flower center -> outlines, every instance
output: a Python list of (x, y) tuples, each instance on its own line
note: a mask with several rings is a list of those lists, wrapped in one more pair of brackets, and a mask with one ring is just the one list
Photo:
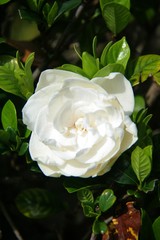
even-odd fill
[(79, 132), (83, 133), (87, 131), (88, 124), (87, 123), (86, 119), (82, 118), (79, 118), (75, 123), (74, 125), (76, 130)]

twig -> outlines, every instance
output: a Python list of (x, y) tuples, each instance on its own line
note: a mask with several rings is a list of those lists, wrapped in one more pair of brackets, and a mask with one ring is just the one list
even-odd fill
[(96, 240), (96, 235), (93, 233), (92, 232), (90, 239), (91, 240)]
[(3, 203), (2, 202), (1, 200), (0, 203), (0, 207), (2, 212), (4, 216), (8, 222), (13, 231), (14, 235), (16, 236), (17, 240), (24, 240), (21, 235), (19, 231), (13, 222), (6, 209)]

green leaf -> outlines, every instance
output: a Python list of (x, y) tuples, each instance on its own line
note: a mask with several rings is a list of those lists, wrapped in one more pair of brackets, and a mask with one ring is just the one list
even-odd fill
[(96, 50), (97, 48), (97, 36), (95, 36), (93, 40), (92, 45), (93, 56), (96, 60), (97, 56)]
[(135, 103), (134, 110), (132, 116), (134, 122), (136, 119), (137, 114), (140, 110), (145, 109), (145, 102), (144, 97), (140, 95), (136, 95), (135, 98)]
[(73, 9), (77, 7), (81, 4), (82, 0), (71, 0), (67, 1), (63, 3), (62, 4), (55, 19), (56, 20), (58, 18), (64, 13)]
[(12, 129), (17, 130), (17, 115), (15, 107), (11, 100), (8, 100), (6, 104), (4, 106), (2, 110), (1, 119), (3, 127), (5, 130), (9, 127), (14, 128)]
[(95, 234), (104, 234), (107, 230), (108, 229), (106, 223), (102, 221), (100, 221), (100, 220), (96, 218), (93, 224), (92, 228), (92, 232)]
[(14, 59), (12, 59), (8, 64), (7, 62), (4, 66), (0, 66), (0, 88), (5, 91), (16, 95), (22, 97), (24, 96), (21, 93), (18, 80), (15, 75), (14, 72), (17, 67), (17, 61)]
[(106, 60), (107, 64), (112, 63), (118, 63), (123, 65), (124, 69), (125, 69), (129, 59), (130, 55), (130, 49), (128, 43), (127, 44), (126, 40), (124, 36), (123, 38), (115, 43), (110, 47), (106, 56)]
[(10, 144), (9, 143), (9, 133), (7, 131), (0, 129), (0, 142), (6, 145)]
[(146, 239), (151, 240), (155, 240), (153, 234), (152, 227), (152, 223), (150, 218), (147, 212), (143, 209), (141, 209), (141, 222), (142, 222), (139, 236), (139, 240), (144, 240)]
[(56, 1), (55, 1), (48, 14), (47, 19), (48, 27), (51, 27), (55, 20), (56, 14), (57, 16), (58, 9), (58, 5)]
[(160, 70), (160, 56), (158, 55), (152, 54), (148, 54), (150, 55), (141, 56), (135, 60), (136, 61), (130, 63), (129, 70), (130, 80), (134, 86), (135, 85), (136, 85), (147, 80), (149, 78), (147, 77), (155, 76), (155, 80), (156, 80), (158, 84), (159, 79), (158, 77), (158, 73)]
[(73, 72), (81, 75), (87, 77), (87, 76), (81, 68), (75, 65), (69, 64), (65, 64), (60, 67), (57, 68), (60, 69)]
[(0, 0), (0, 5), (2, 5), (7, 3), (11, 1), (12, 0)]
[[(148, 146), (147, 147), (143, 149), (138, 146), (137, 146), (133, 152), (132, 151), (131, 158), (131, 163), (133, 170), (135, 173), (140, 183), (141, 184), (150, 173), (151, 171), (151, 158), (148, 154), (146, 148), (147, 150)], [(149, 147), (150, 149), (150, 146)]]
[(106, 4), (111, 3), (117, 3), (122, 5), (128, 8), (129, 10), (130, 8), (130, 0), (100, 0), (100, 5), (102, 10)]
[(26, 60), (25, 65), (24, 71), (26, 76), (25, 80), (26, 80), (25, 82), (29, 93), (28, 93), (27, 97), (28, 99), (33, 92), (34, 90), (34, 82), (33, 75), (31, 69), (32, 64), (33, 64), (35, 53), (31, 53)]
[(107, 61), (107, 57), (108, 51), (113, 43), (111, 40), (105, 47), (102, 52), (101, 54), (100, 61), (103, 66), (106, 66), (108, 62)]
[(90, 190), (86, 188), (86, 189), (81, 190), (77, 192), (78, 199), (79, 199), (81, 203), (93, 203), (94, 202), (94, 198), (91, 190)]
[(116, 201), (116, 197), (111, 189), (106, 189), (106, 191), (105, 189), (101, 195), (100, 194), (99, 202), (99, 206), (102, 212), (104, 212), (108, 210), (108, 209), (112, 207), (112, 206), (115, 202)]
[(119, 72), (123, 74), (124, 74), (124, 68), (122, 64), (114, 63), (113, 64), (109, 64), (98, 71), (96, 73), (93, 77), (93, 78), (98, 77), (104, 77), (108, 76), (111, 72)]
[(22, 191), (16, 198), (16, 205), (20, 212), (25, 216), (29, 218), (37, 219), (44, 218), (55, 212), (56, 208), (55, 204), (55, 200), (52, 193), (46, 190), (38, 188), (32, 188)]
[(30, 8), (31, 9), (36, 12), (39, 12), (40, 11), (42, 6), (45, 1), (46, 0), (27, 0), (27, 2)]
[(148, 182), (145, 182), (143, 186), (142, 187), (142, 191), (146, 193), (153, 191), (155, 188), (155, 184), (156, 186), (157, 179), (155, 179)]
[(29, 146), (28, 142), (23, 142), (20, 147), (18, 154), (19, 156), (23, 156), (26, 152), (28, 150), (28, 146)]
[(153, 231), (155, 238), (155, 240), (160, 240), (160, 216), (157, 218), (156, 219), (152, 225)]
[(112, 2), (114, 3), (109, 3), (104, 5), (102, 12), (103, 17), (107, 26), (111, 32), (112, 32), (116, 35), (122, 31), (128, 24), (130, 20), (131, 16), (130, 12), (127, 7), (124, 6), (120, 4), (116, 3)]
[(95, 212), (94, 211), (93, 207), (92, 206), (88, 204), (83, 204), (82, 202), (83, 212), (86, 217), (95, 217), (99, 215)]
[(82, 55), (82, 68), (86, 75), (90, 78), (92, 78), (94, 75), (99, 69), (98, 65), (97, 67), (97, 62), (95, 58), (93, 56), (86, 52), (83, 52)]
[(133, 171), (132, 167), (130, 165), (128, 168), (124, 170), (120, 170), (120, 169), (118, 170), (122, 173), (121, 174), (117, 179), (116, 177), (115, 181), (121, 184), (137, 185), (138, 184), (136, 176), (134, 172)]

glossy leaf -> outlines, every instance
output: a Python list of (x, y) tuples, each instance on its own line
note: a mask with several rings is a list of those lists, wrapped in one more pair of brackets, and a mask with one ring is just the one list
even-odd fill
[(155, 238), (155, 240), (160, 240), (160, 216), (157, 218), (156, 219), (152, 225), (153, 231)]
[[(150, 157), (145, 150), (146, 149), (142, 149), (138, 145), (132, 153), (131, 156), (131, 163), (133, 170), (135, 173), (140, 183), (141, 184), (150, 173), (151, 171), (151, 161)], [(145, 147), (148, 148), (148, 147), (149, 146)]]
[(9, 127), (14, 128), (12, 129), (17, 130), (17, 116), (16, 109), (14, 105), (11, 100), (8, 100), (6, 104), (4, 106), (2, 110), (1, 119), (3, 127), (5, 130)]
[(111, 206), (112, 208), (112, 206), (115, 202), (116, 201), (116, 197), (111, 189), (106, 189), (106, 191), (105, 189), (101, 195), (100, 194), (99, 202), (99, 206), (101, 211), (103, 212), (107, 211)]
[(116, 63), (112, 63), (114, 64), (109, 64), (98, 71), (96, 73), (93, 77), (93, 78), (96, 77), (104, 77), (108, 76), (111, 72), (119, 72), (123, 74), (124, 74), (124, 68), (122, 64)]
[(106, 56), (106, 60), (107, 64), (112, 63), (112, 64), (114, 63), (118, 63), (122, 65), (123, 65), (124, 69), (125, 69), (129, 59), (130, 55), (130, 49), (128, 44), (124, 36), (123, 38), (115, 43), (110, 47)]
[(108, 229), (106, 223), (102, 221), (98, 220), (100, 219), (95, 219), (94, 224), (93, 222), (92, 230), (94, 234), (104, 234), (107, 230)]
[(94, 75), (99, 69), (98, 65), (97, 67), (97, 62), (95, 58), (93, 56), (86, 52), (83, 52), (82, 57), (82, 68), (86, 75), (90, 78), (92, 78)]
[(160, 70), (160, 56), (158, 55), (153, 54), (149, 54), (149, 55), (140, 56), (136, 61), (131, 63), (130, 68), (130, 81), (132, 81), (132, 84), (135, 85), (140, 84), (138, 83), (146, 81), (149, 77), (150, 77), (155, 75), (155, 79), (157, 82), (157, 84), (159, 80), (158, 75), (157, 75)]
[(35, 219), (44, 218), (48, 216), (55, 211), (55, 204), (54, 200), (53, 195), (52, 193), (46, 190), (37, 188), (31, 188), (33, 189), (29, 189), (25, 190), (19, 194), (16, 198), (16, 205), (20, 212), (26, 217)]
[(116, 35), (122, 31), (128, 24), (130, 20), (131, 16), (130, 12), (127, 7), (124, 6), (120, 4), (116, 3), (112, 2), (114, 3), (105, 4), (102, 11), (102, 14), (106, 24), (110, 31), (114, 33)]

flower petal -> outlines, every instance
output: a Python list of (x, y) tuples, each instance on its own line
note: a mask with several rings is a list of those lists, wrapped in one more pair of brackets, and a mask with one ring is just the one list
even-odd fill
[(133, 111), (134, 107), (134, 97), (132, 88), (130, 82), (120, 73), (110, 73), (107, 77), (99, 78), (101, 77), (93, 78), (91, 81), (99, 85), (106, 90), (108, 94), (112, 94), (117, 97), (117, 98), (122, 106), (126, 114), (130, 115)]

